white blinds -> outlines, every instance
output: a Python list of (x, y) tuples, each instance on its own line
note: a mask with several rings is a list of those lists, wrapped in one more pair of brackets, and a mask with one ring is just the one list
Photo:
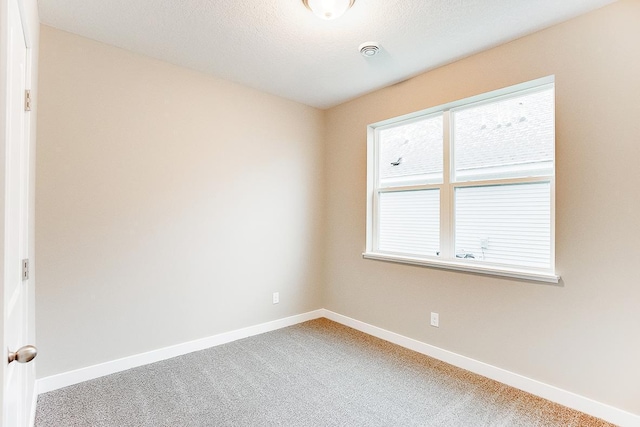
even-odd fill
[(440, 193), (438, 189), (428, 190), (389, 192), (381, 193), (379, 199), (379, 232), (378, 249), (382, 251), (407, 254), (435, 256), (439, 252), (440, 226)]
[(551, 251), (550, 184), (546, 182), (459, 188), (455, 189), (455, 240), (456, 258), (472, 258), (487, 262), (521, 266), (549, 268), (551, 263), (550, 256)]

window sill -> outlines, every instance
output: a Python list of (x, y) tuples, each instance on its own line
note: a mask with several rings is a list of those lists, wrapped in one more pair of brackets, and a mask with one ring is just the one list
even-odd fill
[(516, 279), (550, 283), (558, 283), (561, 277), (557, 274), (522, 269), (493, 267), (450, 261), (436, 260), (417, 258), (405, 256), (385, 254), (369, 252), (362, 253), (363, 258), (368, 259), (391, 262), (443, 269), (495, 276), (507, 277)]

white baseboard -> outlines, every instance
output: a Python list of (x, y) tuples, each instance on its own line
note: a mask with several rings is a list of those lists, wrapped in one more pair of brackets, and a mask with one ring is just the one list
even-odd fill
[(35, 382), (38, 395), (44, 393), (79, 383), (144, 365), (168, 359), (189, 353), (205, 349), (237, 340), (290, 326), (310, 320), (322, 317), (324, 311), (321, 309), (265, 323), (244, 328), (196, 340), (135, 355), (83, 368), (39, 379)]
[(323, 317), (373, 336), (445, 362), (464, 369), (511, 386), (570, 408), (580, 411), (623, 427), (640, 427), (640, 416), (619, 409), (579, 395), (494, 366), (407, 337), (336, 313), (329, 310), (322, 309)]
[(36, 383), (37, 392), (34, 396), (68, 386), (140, 366), (160, 361), (223, 344), (251, 336), (279, 329), (318, 318), (323, 317), (368, 334), (448, 363), (579, 411), (586, 413), (623, 427), (640, 427), (640, 416), (619, 409), (576, 394), (482, 362), (407, 337), (325, 309), (320, 309), (314, 311), (224, 333), (100, 364), (39, 379)]

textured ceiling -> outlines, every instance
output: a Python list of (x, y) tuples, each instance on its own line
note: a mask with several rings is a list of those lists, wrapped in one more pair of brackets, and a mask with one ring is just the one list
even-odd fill
[[(327, 108), (379, 88), (401, 81), (425, 71), (533, 32), (610, 3), (615, 0), (356, 0), (354, 7), (338, 20), (325, 21), (316, 17), (297, 0), (39, 0), (40, 19), (45, 24), (132, 51), (211, 74), (315, 107)], [(374, 58), (363, 58), (358, 51), (358, 46), (365, 41), (378, 41), (382, 51)]]

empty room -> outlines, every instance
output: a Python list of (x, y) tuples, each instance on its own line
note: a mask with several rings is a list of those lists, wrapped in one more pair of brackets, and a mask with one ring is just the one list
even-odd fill
[(640, 252), (640, 0), (421, 0), (270, 0), (261, 2), (221, 0), (3, 0), (1, 8), (0, 62), (3, 144), (3, 349), (1, 425), (7, 427), (130, 426), (640, 426), (640, 275), (632, 264)]

